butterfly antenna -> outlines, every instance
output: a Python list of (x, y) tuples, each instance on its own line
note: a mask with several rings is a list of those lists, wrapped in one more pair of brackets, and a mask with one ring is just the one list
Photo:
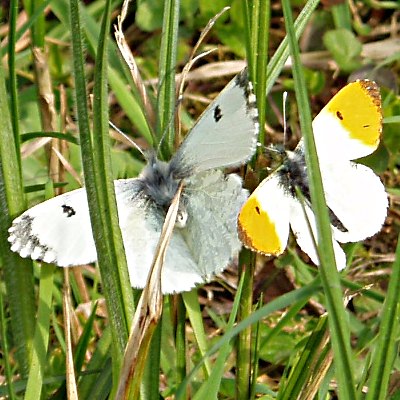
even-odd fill
[(116, 126), (113, 122), (109, 121), (109, 125), (121, 135), (135, 148), (142, 154), (145, 159), (146, 157), (146, 156), (141, 148), (126, 134)]
[(283, 142), (284, 148), (286, 147), (287, 135), (287, 117), (286, 113), (287, 107), (287, 101), (288, 93), (289, 92), (285, 91), (283, 93)]

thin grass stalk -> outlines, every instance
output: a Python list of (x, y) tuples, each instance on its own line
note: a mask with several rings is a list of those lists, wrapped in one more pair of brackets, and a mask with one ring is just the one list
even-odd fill
[[(266, 93), (269, 94), (284, 65), (289, 56), (288, 37), (289, 36), (285, 36), (278, 48), (273, 55), (270, 60), (267, 67), (267, 80)], [(320, 1), (321, 0), (308, 0), (301, 11), (294, 24), (295, 33), (297, 40), (303, 32)]]
[[(32, 26), (31, 30), (32, 46), (33, 48), (37, 47), (43, 49), (45, 44), (45, 14), (41, 12), (41, 15), (38, 15), (37, 18)], [(37, 9), (43, 4), (43, 0), (30, 0), (30, 6), (29, 15), (33, 15)]]
[[(41, 2), (30, 16), (28, 20), (23, 24), (23, 26), (18, 29), (19, 30), (15, 32), (15, 38), (12, 39), (15, 43), (30, 29), (32, 28), (38, 18), (44, 15), (44, 11), (46, 8), (53, 0), (46, 0), (42, 2)], [(19, 9), (18, 6), (18, 0), (12, 0), (11, 4), (13, 7), (17, 7), (17, 13)], [(5, 49), (1, 49), (0, 54), (3, 55)], [(10, 11), (11, 13), (11, 8)]]
[(108, 236), (110, 243), (104, 243), (104, 239), (99, 238), (101, 243), (106, 245), (108, 256), (100, 266), (100, 270), (103, 282), (110, 277), (110, 282), (107, 284), (112, 298), (119, 295), (122, 303), (121, 318), (125, 319), (126, 327), (129, 332), (134, 309), (132, 291), (118, 219), (112, 172), (110, 147), (109, 128), (108, 99), (107, 73), (108, 69), (108, 45), (109, 37), (111, 0), (107, 0), (104, 12), (102, 27), (99, 39), (96, 61), (93, 109), (94, 114), (92, 144), (94, 152), (95, 165), (98, 175), (98, 181), (96, 186), (98, 199), (101, 203), (101, 208), (104, 212), (102, 224)]
[[(145, 119), (143, 112), (139, 103), (131, 92), (127, 90), (126, 81), (123, 77), (129, 75), (126, 71), (126, 67), (122, 66), (118, 52), (113, 43), (110, 47), (109, 59), (108, 80), (113, 93), (117, 100), (118, 104), (122, 107), (130, 121), (147, 141), (149, 143), (153, 143), (152, 134), (149, 129), (148, 123)], [(95, 57), (95, 50), (98, 44), (100, 28), (98, 21), (88, 12), (84, 4), (81, 1), (80, 6), (81, 19), (86, 22), (82, 28), (85, 39), (85, 50), (93, 57)], [(68, 17), (69, 13), (70, 4), (69, 0), (58, 0), (52, 2), (51, 7), (52, 11), (61, 22), (64, 28), (68, 31), (70, 30), (70, 22)], [(112, 3), (116, 5), (117, 1)]]
[(7, 395), (9, 400), (15, 400), (16, 398), (13, 381), (13, 375), (11, 366), (10, 362), (11, 358), (8, 340), (7, 335), (7, 320), (4, 311), (5, 311), (3, 297), (3, 292), (4, 291), (0, 290), (0, 340), (1, 346), (3, 353), (3, 366), (5, 373), (5, 379), (7, 390)]
[[(14, 141), (16, 149), (16, 153), (19, 154), (19, 124), (18, 120), (19, 110), (18, 95), (15, 62), (16, 53), (15, 49), (16, 39), (16, 26), (18, 11), (18, 0), (12, 0), (10, 4), (9, 21), (8, 25), (9, 29), (8, 42), (7, 51), (8, 49), (8, 60), (9, 82), (11, 117), (12, 130), (14, 134)], [(12, 374), (10, 362), (11, 358), (9, 352), (9, 347), (7, 335), (7, 320), (5, 316), (4, 309), (3, 293), (1, 290), (0, 295), (0, 313), (1, 335), (1, 343), (2, 343), (4, 367), (6, 378), (8, 393), (8, 395), (11, 400), (15, 399), (15, 395), (14, 386), (12, 382)], [(21, 165), (19, 164), (18, 172), (21, 173)], [(20, 158), (18, 158), (18, 162), (20, 163)]]
[(74, 359), (72, 347), (73, 342), (72, 337), (72, 326), (71, 321), (72, 317), (71, 290), (69, 275), (69, 268), (66, 268), (62, 271), (64, 272), (63, 301), (63, 309), (64, 331), (65, 340), (66, 348), (66, 388), (67, 396), (68, 400), (78, 400), (78, 395), (77, 390), (75, 369), (74, 368)]
[[(266, 73), (268, 57), (268, 45), (270, 17), (270, 5), (269, 1), (261, 0), (254, 0), (246, 4), (244, 2), (242, 6), (248, 10), (244, 13), (248, 16), (247, 25), (247, 36), (250, 41), (247, 45), (249, 65), (248, 67), (249, 71), (250, 79), (253, 83), (256, 95), (259, 112), (260, 131), (259, 136), (260, 143), (264, 143), (264, 130), (266, 110), (266, 81), (267, 77)], [(240, 333), (237, 344), (237, 373), (236, 390), (238, 399), (249, 399), (252, 379), (251, 375), (254, 368), (252, 361), (254, 357), (251, 350), (255, 347), (252, 343), (252, 328), (250, 327)], [(245, 275), (245, 283), (238, 316), (239, 320), (247, 318), (253, 312), (253, 284), (256, 255), (249, 255), (248, 250), (243, 250), (240, 260), (240, 273)]]
[(318, 252), (320, 260), (320, 274), (325, 296), (334, 357), (336, 376), (338, 383), (339, 394), (342, 398), (351, 400), (355, 398), (355, 390), (350, 343), (350, 333), (344, 307), (339, 275), (336, 266), (332, 242), (330, 223), (324, 195), (320, 170), (312, 130), (310, 109), (304, 75), (302, 69), (297, 41), (293, 24), (290, 2), (285, 0), (282, 3), (287, 33), (293, 65), (293, 73), (301, 127), (305, 144), (307, 169), (310, 182), (310, 190), (313, 207), (315, 213), (318, 237)]
[[(248, 326), (239, 333), (237, 342), (236, 343), (236, 352), (237, 356), (236, 363), (236, 396), (238, 400), (249, 400), (251, 383), (252, 359), (252, 326)], [(239, 269), (240, 279), (244, 281), (244, 287), (242, 293), (242, 298), (239, 305), (238, 317), (238, 321), (244, 320), (252, 314), (253, 310), (253, 296), (254, 272), (256, 255), (245, 248), (239, 255)]]
[[(255, 327), (254, 331), (253, 348), (252, 352), (253, 358), (252, 364), (253, 364), (252, 378), (250, 390), (250, 399), (256, 399), (256, 391), (257, 381), (259, 370), (260, 348), (261, 331), (260, 328), (261, 324), (259, 320)], [(257, 309), (262, 305), (264, 299), (262, 294), (258, 300)]]
[(30, 362), (30, 368), (24, 400), (33, 400), (40, 399), (43, 388), (44, 374), (46, 366), (48, 345), (49, 341), (52, 304), (54, 269), (54, 265), (42, 264), (40, 271), (39, 304), (36, 319), (37, 320), (33, 342), (32, 358)]
[(369, 389), (365, 400), (382, 400), (386, 399), (388, 394), (389, 380), (391, 375), (395, 353), (398, 348), (399, 338), (398, 340), (400, 300), (399, 296), (400, 290), (400, 235), (397, 244), (396, 255), (396, 259), (392, 266), (392, 271), (391, 275), (381, 318), (380, 328), (378, 335), (378, 339), (371, 364), (372, 365), (371, 374), (369, 380)]
[(244, 320), (240, 322), (230, 330), (227, 330), (223, 336), (212, 346), (190, 372), (182, 383), (178, 388), (176, 394), (176, 399), (180, 400), (185, 398), (185, 389), (191, 380), (202, 366), (205, 361), (215, 353), (223, 346), (237, 336), (238, 336), (241, 331), (267, 317), (278, 310), (284, 309), (295, 303), (305, 301), (314, 295), (321, 291), (320, 283), (317, 279), (308, 285), (285, 294), (273, 300), (259, 309), (255, 311)]
[(141, 400), (160, 400), (159, 383), (159, 369), (155, 374), (154, 367), (160, 365), (161, 347), (162, 324), (160, 320), (154, 331), (151, 341), (150, 347), (147, 356), (145, 368), (140, 388)]
[[(250, 26), (251, 34), (251, 41), (250, 45), (251, 57), (247, 56), (251, 62), (249, 65), (250, 78), (253, 83), (256, 96), (260, 127), (259, 138), (260, 143), (265, 144), (265, 125), (267, 101), (266, 96), (268, 54), (269, 44), (270, 12), (270, 0), (253, 0)], [(258, 152), (262, 152), (262, 147), (260, 147)]]
[[(219, 352), (210, 375), (204, 382), (193, 397), (193, 400), (212, 399), (217, 399), (219, 390), (225, 369), (226, 363), (227, 360), (232, 351), (233, 344), (227, 340), (221, 348)], [(246, 276), (243, 274), (239, 282), (233, 305), (231, 310), (226, 328), (227, 332), (233, 328), (243, 296), (241, 295), (244, 288)]]
[[(104, 160), (106, 150), (102, 148), (104, 140), (102, 135), (108, 135), (108, 125), (105, 129), (105, 120), (108, 124), (105, 92), (106, 86), (104, 73), (105, 58), (106, 28), (109, 24), (109, 1), (105, 3), (104, 20), (102, 27), (103, 33), (99, 39), (98, 59), (96, 65), (96, 81), (94, 113), (95, 119), (94, 124), (97, 136), (94, 142), (90, 129), (86, 85), (82, 27), (79, 4), (79, 0), (70, 0), (70, 28), (72, 40), (73, 64), (75, 83), (75, 99), (77, 108), (83, 166), (90, 213), (100, 270), (104, 286), (104, 292), (107, 304), (112, 329), (113, 343), (113, 377), (117, 383), (124, 349), (128, 336), (128, 319), (132, 314), (131, 305), (124, 303), (124, 293), (117, 268), (122, 265), (113, 245), (115, 245), (114, 236), (116, 221), (116, 210), (115, 199), (109, 203), (109, 197), (114, 196), (114, 192), (110, 175), (109, 160)], [(114, 214), (114, 218), (110, 218), (110, 213)], [(110, 212), (106, 211), (107, 207), (111, 208)], [(122, 247), (122, 242), (120, 242), (120, 250)], [(130, 280), (126, 279), (124, 285)]]
[(158, 131), (157, 133), (159, 142), (162, 140), (161, 146), (162, 150), (162, 155), (164, 158), (169, 156), (173, 150), (174, 136), (174, 116), (176, 100), (175, 75), (178, 38), (180, 0), (165, 0), (164, 5), (162, 36), (160, 52), (159, 69), (158, 104), (158, 121), (157, 125)]
[[(179, 14), (180, 0), (166, 0), (164, 4), (162, 35), (159, 65), (159, 78), (157, 113), (157, 130), (156, 135), (162, 150), (161, 157), (169, 156), (173, 150), (174, 130), (173, 117), (175, 109), (175, 72), (178, 37)], [(146, 394), (146, 399), (154, 399), (158, 395), (161, 342), (161, 323), (159, 322), (152, 340), (152, 345), (149, 350), (147, 356), (152, 362), (151, 368), (146, 368), (146, 373), (143, 377), (141, 384), (142, 394)]]
[(150, 100), (136, 61), (125, 39), (125, 36), (123, 32), (123, 24), (127, 15), (129, 6), (130, 0), (124, 0), (120, 14), (117, 19), (117, 23), (115, 27), (115, 36), (118, 48), (130, 72), (130, 76), (133, 87), (137, 89), (138, 96), (141, 100), (143, 110), (146, 116), (146, 121), (149, 125), (149, 129), (153, 129), (155, 125), (155, 113), (152, 102)]
[[(19, 137), (20, 133), (18, 117), (19, 115), (18, 88), (17, 84), (16, 67), (15, 60), (16, 62), (16, 25), (19, 8), (18, 5), (18, 0), (11, 0), (10, 2), (9, 25), (8, 23), (9, 30), (7, 51), (8, 57), (9, 87), (11, 119), (12, 129), (13, 128), (16, 151), (19, 155), (20, 147)], [(21, 172), (21, 164), (19, 167), (19, 172)], [(19, 157), (18, 161), (21, 161)]]
[(0, 239), (0, 252), (3, 264), (4, 278), (7, 294), (7, 298), (10, 315), (13, 343), (16, 349), (16, 356), (19, 366), (19, 373), (23, 376), (27, 376), (29, 369), (29, 364), (34, 327), (35, 308), (32, 264), (30, 260), (21, 259), (17, 254), (11, 252), (7, 238), (12, 219), (19, 215), (25, 208), (25, 203), (20, 166), (20, 157), (13, 132), (8, 101), (9, 97), (6, 88), (3, 67), (0, 65), (0, 111), (2, 118), (0, 118)]
[[(104, 371), (102, 385), (111, 386), (112, 379), (110, 370), (107, 366), (110, 359), (110, 351), (112, 344), (112, 338), (110, 325), (103, 330), (99, 339), (96, 344), (96, 348), (86, 368), (87, 371)], [(95, 374), (89, 374), (80, 378), (78, 385), (78, 392), (81, 399), (96, 399), (93, 393), (99, 385), (99, 377), (100, 373)], [(109, 389), (103, 397), (106, 398), (110, 391)]]
[[(208, 339), (206, 335), (200, 307), (198, 294), (196, 289), (182, 293), (182, 296), (190, 322), (197, 344), (197, 346), (202, 357), (204, 357), (208, 349)], [(210, 361), (207, 357), (204, 361), (204, 372), (206, 379), (210, 376), (212, 370), (212, 366)]]
[(311, 367), (315, 364), (315, 359), (321, 355), (317, 352), (322, 342), (326, 345), (326, 337), (328, 326), (327, 316), (322, 316), (317, 325), (308, 339), (297, 361), (292, 365), (288, 379), (281, 380), (280, 385), (279, 393), (277, 397), (278, 400), (290, 400), (299, 398), (299, 394), (307, 385), (309, 378), (313, 371)]
[(175, 297), (176, 299), (175, 304), (177, 319), (175, 338), (176, 354), (176, 381), (178, 386), (183, 380), (186, 376), (186, 313), (186, 309), (181, 295), (176, 295)]

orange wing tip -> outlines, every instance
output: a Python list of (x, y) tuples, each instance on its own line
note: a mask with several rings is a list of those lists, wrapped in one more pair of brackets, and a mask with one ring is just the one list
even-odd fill
[(350, 138), (357, 140), (367, 147), (376, 149), (379, 145), (382, 128), (382, 120), (381, 97), (379, 87), (375, 82), (368, 80), (359, 80), (350, 83), (337, 93), (327, 105), (327, 111), (336, 117), (342, 126), (348, 133)]
[(269, 255), (279, 255), (284, 251), (285, 247), (277, 231), (276, 226), (258, 200), (256, 196), (252, 195), (241, 209), (238, 219), (238, 234), (240, 239), (245, 247), (262, 254)]

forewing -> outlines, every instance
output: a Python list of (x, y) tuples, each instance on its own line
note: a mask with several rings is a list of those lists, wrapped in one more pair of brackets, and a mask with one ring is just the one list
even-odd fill
[(375, 234), (380, 230), (385, 220), (387, 213), (388, 201), (385, 189), (379, 177), (369, 168), (361, 164), (357, 164), (352, 162), (341, 162), (332, 164), (321, 163), (321, 171), (327, 204), (330, 209), (340, 222), (343, 228), (334, 230), (335, 238), (341, 242), (353, 242), (362, 240)]
[(323, 158), (353, 160), (371, 154), (379, 145), (382, 128), (382, 121), (381, 98), (379, 88), (373, 81), (365, 80), (362, 80), (350, 83), (337, 93), (316, 117), (313, 122), (313, 131), (319, 157)]
[(238, 219), (238, 224), (239, 236), (243, 243), (246, 247), (263, 254), (272, 255), (279, 255), (284, 251), (287, 245), (289, 230), (289, 218), (288, 197), (280, 183), (280, 179), (278, 173), (273, 173), (263, 181), (251, 195), (241, 210)]
[(255, 97), (252, 91), (252, 87), (247, 76), (247, 69), (245, 69), (231, 81), (204, 112), (183, 142), (172, 160), (172, 167), (176, 172), (176, 176), (184, 177), (211, 169), (224, 167), (237, 166), (246, 162), (253, 154), (256, 148), (259, 125)]
[(11, 250), (17, 252), (24, 258), (29, 257), (33, 259), (55, 264), (62, 267), (85, 264), (95, 261), (97, 257), (91, 227), (86, 192), (83, 188), (50, 199), (33, 207), (14, 220), (9, 230), (10, 235), (8, 239), (11, 244)]
[(242, 181), (236, 174), (224, 175), (221, 171), (215, 170), (192, 177), (186, 189), (186, 196), (182, 199), (186, 205), (188, 216), (186, 227), (181, 230), (182, 235), (202, 276), (206, 279), (217, 273), (221, 272), (238, 252), (241, 246), (237, 233), (237, 218), (240, 208), (247, 198), (248, 192), (242, 188)]

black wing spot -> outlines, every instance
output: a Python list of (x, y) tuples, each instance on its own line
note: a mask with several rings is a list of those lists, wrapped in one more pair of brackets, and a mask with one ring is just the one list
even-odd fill
[(75, 210), (71, 207), (67, 205), (62, 205), (63, 213), (67, 214), (67, 216), (68, 218), (73, 216), (77, 214), (76, 213)]
[(258, 206), (255, 207), (256, 212), (260, 215), (260, 210)]
[(343, 116), (340, 111), (337, 111), (336, 114), (339, 119), (342, 120), (344, 119)]
[(367, 125), (363, 125), (363, 128), (369, 128), (370, 126), (368, 123)]
[(214, 118), (216, 122), (219, 122), (223, 115), (222, 116), (222, 112), (221, 109), (219, 105), (217, 105), (214, 109)]

